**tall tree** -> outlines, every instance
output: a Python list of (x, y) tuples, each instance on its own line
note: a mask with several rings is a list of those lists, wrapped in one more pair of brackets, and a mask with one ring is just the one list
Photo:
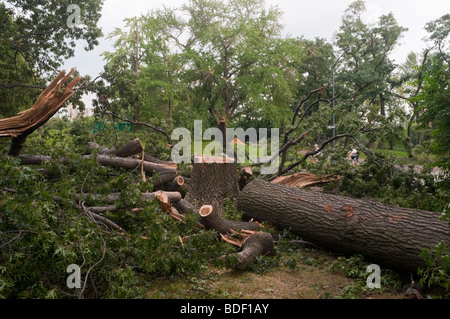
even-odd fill
[(276, 7), (266, 8), (263, 0), (238, 0), (232, 1), (204, 0), (194, 0), (184, 7), (184, 11), (190, 16), (185, 26), (190, 36), (185, 49), (190, 56), (192, 66), (189, 81), (196, 84), (196, 95), (199, 99), (197, 103), (206, 110), (218, 121), (224, 116), (230, 122), (240, 114), (244, 114), (250, 110), (258, 109), (260, 116), (273, 119), (274, 122), (280, 122), (284, 111), (289, 103), (295, 88), (295, 71), (289, 65), (301, 56), (294, 41), (281, 39), (282, 27), (280, 23), (281, 11)]
[(78, 0), (75, 5), (70, 1), (42, 0), (5, 0), (0, 2), (0, 60), (2, 64), (0, 71), (0, 114), (5, 115), (12, 115), (22, 108), (30, 107), (30, 103), (40, 92), (35, 90), (45, 88), (45, 81), (56, 73), (64, 60), (73, 57), (77, 40), (86, 43), (85, 50), (92, 50), (98, 43), (97, 38), (103, 35), (97, 25), (104, 0)]
[[(139, 93), (140, 104), (144, 107), (140, 111), (152, 116), (153, 121), (165, 113), (174, 116), (174, 105), (185, 114), (178, 112), (174, 120), (184, 120), (185, 127), (192, 127), (186, 120), (203, 119), (222, 125), (250, 115), (260, 119), (264, 118), (273, 123), (281, 123), (289, 112), (289, 106), (296, 90), (297, 72), (294, 64), (301, 58), (302, 47), (292, 39), (281, 38), (280, 10), (275, 7), (267, 8), (264, 0), (230, 0), (225, 2), (216, 0), (192, 0), (181, 8), (156, 10), (145, 16), (140, 17), (141, 25), (139, 47), (142, 53), (139, 79), (136, 85), (129, 83), (110, 92), (110, 104), (132, 103), (134, 96), (126, 97), (127, 91), (134, 90)], [(105, 77), (111, 84), (110, 88), (129, 77), (127, 69), (132, 70), (133, 52), (135, 37), (132, 31), (128, 32), (117, 30), (112, 36), (117, 39), (115, 52), (105, 54), (108, 62)], [(119, 100), (117, 93), (121, 92)]]
[(103, 52), (106, 62), (101, 76), (107, 83), (100, 83), (97, 86), (98, 103), (109, 108), (107, 110), (122, 115), (129, 115), (135, 121), (140, 121), (140, 107), (142, 103), (142, 95), (137, 84), (141, 70), (142, 60), (145, 54), (145, 45), (146, 37), (142, 30), (143, 19), (136, 17), (125, 19), (125, 29), (116, 28), (113, 32), (108, 35), (107, 39), (115, 39), (114, 46), (115, 52)]
[(449, 44), (450, 24), (450, 14), (447, 14), (436, 20), (432, 21), (427, 24), (425, 29), (430, 33), (428, 39), (432, 44), (433, 51), (430, 58), (430, 62), (424, 66), (423, 87), (421, 92), (415, 101), (419, 102), (418, 113), (418, 121), (422, 128), (431, 128), (431, 132), (434, 140), (433, 145), (434, 153), (438, 156), (437, 164), (448, 170), (450, 169), (450, 97), (449, 89), (450, 81), (450, 48)]
[(368, 130), (380, 125), (384, 129), (378, 132), (385, 132), (389, 125), (395, 122), (395, 118), (403, 115), (397, 107), (398, 103), (392, 93), (394, 87), (392, 77), (396, 66), (389, 57), (393, 50), (397, 46), (402, 35), (407, 29), (398, 25), (392, 13), (380, 16), (376, 24), (372, 25), (366, 24), (363, 20), (363, 15), (366, 9), (364, 0), (357, 0), (351, 4), (345, 12), (340, 30), (336, 35), (336, 45), (341, 52), (349, 52), (344, 57), (342, 64), (337, 76), (337, 85), (345, 87), (343, 98), (347, 105), (348, 110), (352, 110), (357, 113), (360, 120), (360, 127), (366, 123)]

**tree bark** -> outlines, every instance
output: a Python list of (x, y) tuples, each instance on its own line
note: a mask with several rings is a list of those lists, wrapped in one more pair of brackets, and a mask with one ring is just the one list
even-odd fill
[(201, 216), (203, 223), (207, 229), (213, 229), (217, 231), (221, 234), (227, 234), (232, 230), (236, 231), (243, 230), (259, 230), (261, 226), (257, 223), (253, 222), (237, 221), (233, 220), (225, 219), (220, 215), (218, 211), (214, 210), (211, 205), (203, 205), (199, 210), (199, 215)]
[(257, 232), (249, 237), (242, 246), (242, 250), (237, 254), (238, 260), (234, 267), (241, 270), (245, 270), (251, 264), (255, 262), (258, 256), (263, 255), (269, 254), (273, 252), (273, 240), (272, 236), (268, 233), (264, 232)]
[(144, 149), (141, 142), (139, 138), (130, 141), (126, 143), (118, 149), (119, 150), (103, 147), (98, 144), (93, 142), (89, 142), (88, 144), (90, 148), (94, 149), (98, 149), (99, 154), (102, 155), (114, 155), (118, 157), (128, 157), (137, 154), (141, 153)]
[(229, 199), (233, 202), (236, 200), (239, 193), (238, 175), (235, 163), (226, 163), (225, 158), (219, 157), (209, 158), (207, 159), (203, 157), (194, 159), (193, 168), (187, 193), (185, 197), (190, 203), (196, 207), (200, 207), (204, 205), (212, 205), (215, 210), (221, 213), (223, 210), (226, 200)]
[(371, 261), (396, 270), (416, 271), (418, 267), (427, 267), (424, 261), (419, 255), (422, 249), (433, 249), (439, 242), (444, 241), (446, 245), (450, 245), (450, 231), (448, 226), (445, 222), (441, 221), (438, 213), (419, 210), (402, 208), (366, 200), (356, 199), (293, 188), (267, 182), (259, 179), (251, 182), (240, 192), (236, 208), (243, 211), (246, 218), (253, 218), (258, 221), (266, 221), (277, 227), (289, 230), (305, 239), (330, 250), (347, 254), (361, 254)]
[(177, 177), (173, 179), (171, 183), (166, 187), (163, 188), (168, 191), (179, 191), (180, 188), (183, 187), (184, 183), (184, 178), (181, 176), (177, 176)]
[[(181, 194), (178, 192), (168, 192), (159, 191), (150, 193), (146, 192), (141, 194), (141, 199), (145, 201), (149, 201), (154, 199), (157, 196), (161, 194), (165, 194), (172, 204), (177, 204), (182, 198)], [(95, 195), (97, 194), (91, 195), (91, 196), (96, 199), (100, 199), (104, 198), (105, 201), (111, 202), (115, 202), (120, 200), (120, 193), (111, 193), (113, 194), (105, 195)], [(80, 195), (82, 194), (78, 195), (79, 199), (84, 199), (88, 196), (86, 195)], [(107, 207), (112, 208), (113, 208), (113, 205)], [(99, 210), (101, 210), (100, 207)]]
[[(178, 173), (182, 176), (183, 172), (173, 169), (173, 167), (166, 165), (153, 163), (131, 158), (116, 157), (112, 157), (105, 155), (99, 155), (96, 159), (99, 164), (108, 166), (119, 167), (130, 169), (135, 169), (143, 165), (143, 170), (151, 175), (159, 173), (161, 174), (165, 173), (169, 173), (173, 174), (172, 181)], [(39, 155), (20, 155), (18, 157), (23, 165), (40, 165), (45, 162), (51, 160), (51, 156)], [(61, 160), (62, 164), (63, 163), (67, 162), (67, 159), (63, 158)], [(89, 156), (82, 156), (81, 158), (85, 159), (89, 158)]]
[(194, 206), (188, 201), (184, 199), (182, 199), (177, 203), (177, 207), (180, 212), (184, 214), (186, 214), (190, 212), (198, 212), (198, 208), (197, 208)]

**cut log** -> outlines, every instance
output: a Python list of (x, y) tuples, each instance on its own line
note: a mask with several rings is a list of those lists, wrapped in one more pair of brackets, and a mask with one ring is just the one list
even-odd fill
[(144, 149), (141, 142), (139, 138), (130, 141), (121, 146), (118, 150), (104, 147), (94, 142), (89, 142), (88, 145), (91, 149), (95, 149), (98, 150), (98, 154), (101, 155), (113, 155), (119, 157), (127, 157), (142, 153)]
[(129, 158), (111, 157), (103, 155), (97, 156), (97, 162), (102, 165), (106, 165), (110, 166), (121, 167), (130, 169), (134, 169), (143, 165), (143, 169), (146, 173), (153, 174), (165, 172), (172, 172), (176, 171), (172, 168), (162, 164), (158, 164), (144, 161), (143, 163), (141, 160)]
[(184, 214), (187, 214), (191, 212), (198, 212), (198, 208), (197, 208), (188, 201), (184, 199), (182, 199), (177, 203), (177, 207), (180, 212)]
[(179, 190), (184, 184), (184, 178), (181, 176), (177, 176), (166, 188), (165, 186), (165, 190), (170, 191), (179, 191)]
[[(152, 175), (158, 173), (166, 173), (168, 172), (176, 175), (172, 179), (178, 174), (182, 175), (182, 172), (173, 169), (173, 168), (166, 165), (147, 162), (136, 159), (130, 158), (112, 157), (105, 155), (99, 155), (96, 159), (99, 164), (107, 166), (120, 167), (130, 169), (137, 169), (142, 165), (145, 172)], [(18, 157), (23, 165), (42, 165), (43, 163), (52, 159), (50, 156), (38, 155), (20, 155)], [(59, 160), (63, 163), (67, 163), (67, 159), (63, 158)], [(90, 158), (89, 155), (80, 157), (83, 159), (87, 159)]]
[(415, 272), (419, 267), (427, 267), (424, 261), (419, 255), (422, 249), (429, 249), (433, 251), (435, 246), (442, 241), (448, 246), (450, 245), (450, 233), (447, 223), (440, 220), (440, 214), (421, 210), (402, 208), (370, 201), (298, 189), (271, 183), (258, 179), (249, 183), (240, 193), (237, 204), (237, 208), (244, 212), (244, 217), (251, 218), (260, 221), (266, 221), (279, 228), (288, 229), (302, 238), (329, 250), (349, 255), (358, 254), (365, 256), (367, 260), (395, 270), (402, 270)]
[(173, 180), (177, 178), (179, 173), (178, 171), (169, 169), (171, 170), (169, 170), (155, 174), (152, 178), (154, 186), (162, 188), (165, 185), (173, 182)]
[(222, 212), (227, 199), (234, 201), (236, 200), (239, 192), (238, 176), (234, 159), (228, 159), (228, 161), (234, 161), (227, 164), (227, 157), (199, 157), (195, 156), (194, 162), (188, 190), (185, 198), (195, 206), (200, 207), (204, 205), (212, 205), (217, 212)]
[(242, 246), (242, 250), (237, 254), (238, 260), (234, 267), (238, 269), (243, 270), (247, 269), (249, 265), (255, 262), (258, 256), (265, 255), (269, 254), (273, 252), (273, 240), (272, 236), (268, 233), (264, 232), (257, 232), (246, 239)]
[(177, 169), (177, 165), (175, 162), (171, 161), (167, 161), (161, 160), (150, 155), (146, 153), (144, 155), (144, 159), (145, 161), (160, 164), (165, 165), (174, 169)]
[[(99, 195), (97, 194), (91, 195), (93, 198), (101, 200), (102, 199), (109, 202), (115, 202), (120, 200), (120, 194), (118, 191), (117, 193), (113, 193), (105, 196), (106, 195)], [(180, 193), (178, 192), (162, 192), (167, 195), (171, 203), (175, 204), (179, 202), (182, 198)], [(157, 192), (147, 193), (141, 193), (141, 199), (145, 201), (150, 201), (154, 199), (156, 195), (160, 194), (161, 190)], [(78, 199), (83, 199), (83, 200), (88, 196), (86, 195), (80, 195), (82, 194), (78, 195)]]
[(201, 216), (203, 224), (209, 229), (215, 230), (221, 234), (227, 234), (232, 230), (236, 231), (241, 230), (259, 230), (261, 226), (257, 223), (253, 222), (237, 221), (225, 219), (210, 205), (203, 205), (199, 210), (199, 215)]

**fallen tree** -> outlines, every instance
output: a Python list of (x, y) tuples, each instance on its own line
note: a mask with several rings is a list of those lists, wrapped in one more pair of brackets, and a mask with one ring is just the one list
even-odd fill
[(144, 150), (144, 148), (139, 138), (130, 141), (121, 146), (118, 150), (114, 149), (105, 147), (94, 142), (89, 142), (88, 144), (89, 148), (94, 149), (92, 150), (97, 150), (99, 155), (113, 155), (117, 157), (127, 157), (144, 153), (142, 157), (142, 154), (140, 157), (141, 161), (143, 157), (144, 161), (164, 165), (169, 168), (177, 169), (177, 164), (172, 161), (167, 161), (161, 160), (152, 156), (144, 152)]
[(253, 218), (258, 221), (266, 221), (279, 228), (287, 229), (307, 240), (321, 247), (348, 255), (361, 254), (371, 261), (395, 270), (415, 271), (420, 267), (426, 267), (425, 261), (419, 256), (422, 249), (433, 250), (436, 245), (442, 241), (448, 246), (450, 242), (450, 232), (448, 226), (445, 222), (440, 221), (440, 215), (433, 212), (398, 207), (379, 203), (374, 201), (357, 199), (294, 188), (276, 184), (257, 179), (249, 183), (240, 193), (237, 204), (237, 208), (244, 212), (244, 218)]
[[(169, 173), (173, 174), (169, 181), (171, 181), (179, 174), (183, 174), (183, 172), (176, 170), (171, 166), (144, 161), (138, 159), (121, 157), (112, 157), (108, 155), (99, 155), (95, 158), (99, 164), (109, 166), (116, 167), (120, 167), (128, 169), (136, 169), (142, 167), (143, 171), (151, 175), (159, 173), (161, 174), (165, 173)], [(45, 162), (53, 160), (50, 156), (42, 155), (27, 155), (19, 155), (18, 158), (21, 162), (21, 164), (28, 165), (41, 165)], [(80, 157), (83, 159), (89, 159), (91, 155), (87, 155)], [(59, 160), (63, 163), (67, 163), (67, 159), (63, 158)]]
[(88, 142), (88, 146), (92, 149), (97, 150), (99, 155), (113, 155), (119, 157), (127, 157), (144, 152), (144, 148), (139, 138), (136, 138), (126, 143), (116, 150), (111, 148), (104, 147), (94, 142)]

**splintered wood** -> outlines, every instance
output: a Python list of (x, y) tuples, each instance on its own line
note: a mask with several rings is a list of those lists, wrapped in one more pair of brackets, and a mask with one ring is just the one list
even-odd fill
[(59, 72), (59, 74), (41, 94), (35, 103), (30, 109), (23, 111), (12, 117), (0, 119), (0, 136), (6, 137), (4, 136), (16, 137), (28, 130), (39, 126), (53, 116), (63, 105), (78, 89), (73, 88), (81, 81), (81, 77), (77, 76), (63, 89), (63, 86), (69, 79), (75, 71), (73, 68), (66, 76), (66, 71)]
[(171, 205), (169, 197), (163, 192), (162, 191), (158, 191), (157, 193), (156, 191), (156, 197), (158, 201), (161, 211), (162, 211), (168, 214), (175, 219), (183, 223), (184, 223), (183, 218), (184, 220), (185, 216), (181, 214)]
[(256, 233), (260, 233), (257, 231), (245, 230), (241, 230), (238, 232), (231, 229), (230, 229), (229, 233), (225, 234), (220, 234), (221, 237), (223, 241), (224, 241), (240, 248), (250, 236)]
[(302, 172), (287, 176), (280, 176), (273, 180), (272, 183), (279, 184), (291, 187), (295, 187), (300, 188), (310, 186), (323, 184), (338, 180), (340, 179), (340, 177), (336, 177), (332, 175), (326, 175), (321, 178), (314, 174), (305, 172)]

